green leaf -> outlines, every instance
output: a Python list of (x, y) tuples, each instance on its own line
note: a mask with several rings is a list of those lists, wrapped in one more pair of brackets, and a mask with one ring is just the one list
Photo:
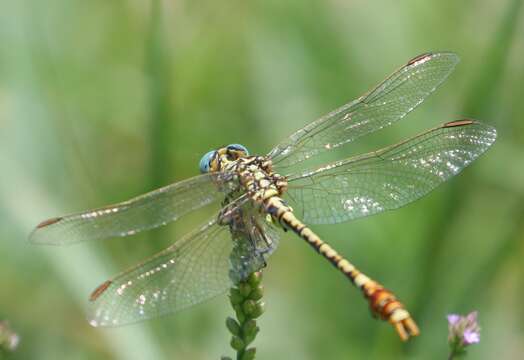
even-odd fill
[(240, 304), (244, 299), (240, 292), (237, 288), (231, 288), (230, 291), (230, 301), (233, 306), (237, 304)]
[(254, 319), (259, 317), (263, 314), (264, 310), (264, 304), (263, 302), (259, 302), (258, 304), (257, 302), (254, 308), (249, 314), (250, 317)]
[(256, 352), (256, 348), (248, 348), (244, 353), (241, 358), (241, 360), (253, 360), (255, 357)]
[(251, 291), (252, 290), (250, 285), (247, 283), (240, 283), (238, 287), (241, 295), (245, 298), (245, 297), (249, 296), (249, 295)]
[(256, 311), (257, 305), (257, 304), (254, 300), (248, 299), (243, 303), (242, 308), (245, 314), (249, 316), (253, 316), (251, 315)]
[(250, 319), (244, 323), (242, 327), (242, 331), (245, 336), (251, 335), (256, 332), (257, 326), (256, 320), (252, 319)]
[(226, 326), (233, 336), (234, 335), (239, 336), (240, 334), (240, 326), (236, 320), (231, 317), (228, 317), (226, 320)]
[(252, 290), (249, 296), (250, 299), (256, 300), (260, 300), (263, 296), (263, 286), (259, 285)]
[(253, 342), (255, 339), (260, 329), (259, 327), (256, 327), (251, 334), (245, 334), (244, 337), (244, 342), (245, 346), (246, 346)]
[(231, 347), (236, 350), (239, 351), (243, 350), (245, 347), (246, 346), (244, 342), (241, 338), (237, 336), (233, 336), (230, 343)]
[(251, 285), (252, 288), (256, 288), (261, 282), (262, 278), (262, 273), (260, 272), (255, 272), (249, 275), (247, 282)]

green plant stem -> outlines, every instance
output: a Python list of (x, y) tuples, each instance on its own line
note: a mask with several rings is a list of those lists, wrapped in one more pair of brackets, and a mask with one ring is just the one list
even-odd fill
[[(255, 339), (260, 329), (257, 324), (256, 319), (261, 316), (264, 310), (264, 304), (261, 300), (263, 296), (263, 288), (261, 284), (262, 276), (261, 271), (250, 274), (246, 279), (241, 281), (230, 290), (230, 302), (236, 314), (236, 319), (229, 317), (226, 320), (226, 326), (232, 335), (230, 345), (236, 352), (236, 360), (251, 360), (255, 358), (256, 352), (256, 348), (252, 347), (248, 347)], [(221, 360), (233, 360), (229, 357), (223, 356)]]
[(451, 344), (451, 348), (450, 353), (448, 357), (448, 360), (452, 360), (458, 358), (464, 357), (466, 354), (466, 350), (461, 340), (457, 339)]
[(457, 358), (462, 356), (464, 354), (458, 353), (454, 350), (452, 350), (449, 355), (448, 358), (448, 360), (453, 360)]

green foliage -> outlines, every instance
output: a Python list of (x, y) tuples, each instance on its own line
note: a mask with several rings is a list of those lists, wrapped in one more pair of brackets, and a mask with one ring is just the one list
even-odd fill
[(256, 348), (247, 348), (255, 339), (260, 330), (257, 324), (256, 319), (261, 316), (264, 310), (264, 304), (260, 301), (263, 295), (263, 288), (261, 284), (262, 276), (262, 272), (256, 272), (249, 275), (247, 279), (242, 281), (230, 290), (230, 302), (237, 316), (237, 321), (229, 316), (226, 320), (226, 326), (232, 335), (230, 345), (237, 352), (236, 360), (255, 359)]
[[(42, 248), (28, 245), (26, 239), (33, 226), (45, 218), (117, 202), (198, 173), (198, 159), (210, 149), (229, 143), (242, 143), (254, 154), (266, 154), (275, 144), (311, 120), (360, 95), (414, 55), (430, 50), (452, 50), (463, 59), (448, 81), (429, 100), (400, 123), (332, 153), (337, 159), (392, 143), (440, 123), (468, 116), (496, 126), (500, 134), (493, 148), (459, 176), (415, 204), (383, 215), (344, 224), (313, 227), (316, 232), (361, 268), (397, 294), (421, 327), (421, 336), (403, 347), (387, 324), (371, 319), (360, 294), (294, 235), (282, 235), (280, 247), (269, 260), (265, 272), (266, 298), (273, 306), (259, 321), (263, 330), (257, 337), (257, 359), (352, 359), (446, 358), (446, 313), (478, 309), (482, 315), (483, 341), (468, 351), (471, 359), (509, 358), (520, 353), (524, 337), (522, 324), (524, 204), (524, 102), (522, 98), (524, 43), (522, 0), (432, 1), (263, 1), (245, 2), (181, 1), (127, 2), (52, 0), (48, 1), (3, 1), (0, 14), (0, 170), (0, 314), (20, 335), (21, 343), (10, 359), (210, 359), (224, 351), (228, 331), (223, 324), (227, 306), (226, 295), (168, 318), (109, 330), (92, 329), (84, 320), (88, 294), (101, 282), (180, 239), (183, 234), (201, 224), (204, 218), (187, 218), (180, 223), (134, 237), (61, 248)], [(245, 321), (240, 292), (231, 295), (239, 325)], [(251, 293), (251, 299), (258, 302), (262, 294)]]

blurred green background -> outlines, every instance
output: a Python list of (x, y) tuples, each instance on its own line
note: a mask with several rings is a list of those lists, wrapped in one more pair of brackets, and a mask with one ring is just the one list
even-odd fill
[[(229, 143), (243, 143), (254, 153), (264, 154), (294, 130), (365, 92), (415, 55), (430, 50), (455, 50), (463, 60), (442, 88), (404, 121), (364, 140), (367, 149), (390, 144), (431, 126), (468, 116), (496, 126), (500, 134), (493, 148), (463, 173), (423, 199), (400, 210), (344, 224), (313, 228), (351, 260), (397, 293), (420, 324), (422, 336), (402, 345), (389, 325), (372, 319), (360, 293), (298, 238), (285, 234), (265, 273), (267, 311), (260, 320), (261, 332), (257, 339), (258, 359), (442, 359), (446, 357), (447, 313), (480, 310), (482, 342), (470, 350), (470, 359), (516, 359), (524, 354), (524, 266), (522, 260), (524, 253), (524, 13), (521, 0), (371, 1), (158, 1), (0, 0), (0, 319), (8, 319), (22, 340), (11, 359), (211, 359), (230, 353), (224, 319), (231, 311), (225, 296), (170, 317), (115, 329), (92, 329), (84, 319), (88, 293), (105, 279), (170, 244), (194, 225), (193, 219), (134, 237), (68, 247), (38, 247), (28, 244), (27, 237), (34, 225), (45, 218), (116, 202), (198, 173), (198, 160), (207, 150)], [(350, 155), (360, 148), (349, 146), (338, 155)]]

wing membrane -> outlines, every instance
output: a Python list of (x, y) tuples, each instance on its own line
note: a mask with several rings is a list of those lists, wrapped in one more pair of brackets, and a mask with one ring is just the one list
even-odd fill
[[(89, 314), (90, 323), (94, 326), (116, 326), (139, 321), (175, 312), (207, 300), (226, 291), (232, 283), (265, 266), (265, 261), (277, 244), (272, 232), (256, 234), (251, 232), (241, 236), (232, 237), (228, 226), (220, 226), (213, 220), (148, 260), (104, 283), (92, 293)], [(260, 243), (259, 235), (267, 236), (272, 244), (269, 248)]]
[(267, 259), (274, 251), (278, 245), (279, 237), (279, 232), (269, 223), (265, 219), (257, 210), (249, 206), (245, 206), (241, 211), (244, 213), (242, 222), (232, 227), (231, 235), (233, 243), (233, 256), (230, 257), (231, 268), (232, 272), (230, 276), (235, 283), (245, 278), (250, 274), (264, 267)]
[(317, 224), (337, 223), (400, 207), (423, 196), (451, 177), (457, 174), (490, 147), (496, 137), (496, 131), (492, 127), (468, 120), (463, 120), (445, 124), (396, 145), (358, 157), (337, 162), (289, 179), (289, 201), (306, 222)]
[(416, 107), (444, 81), (452, 71), (459, 60), (458, 55), (451, 53), (435, 53), (421, 55), (413, 59), (394, 73), (372, 90), (358, 99), (341, 107), (299, 130), (272, 150), (269, 155), (272, 159), (276, 169), (282, 173), (290, 173), (286, 168), (308, 159), (317, 154), (327, 150), (332, 149), (387, 126), (402, 118)]
[(216, 201), (224, 198), (224, 193), (217, 189), (217, 183), (223, 183), (222, 188), (226, 188), (227, 183), (225, 174), (204, 174), (179, 182), (167, 186), (134, 198), (128, 201), (76, 214), (47, 220), (38, 225), (30, 236), (30, 241), (37, 243), (58, 245), (75, 243), (87, 240), (103, 239), (113, 237), (126, 236), (167, 224), (194, 210)]
[(212, 221), (185, 238), (141, 264), (117, 276), (99, 287), (92, 295), (88, 317), (92, 326), (115, 326), (139, 321), (169, 313), (175, 312), (206, 300), (224, 292), (231, 286), (231, 281), (228, 276), (229, 265), (228, 260), (231, 250), (231, 241), (229, 232), (227, 227), (220, 226)]

